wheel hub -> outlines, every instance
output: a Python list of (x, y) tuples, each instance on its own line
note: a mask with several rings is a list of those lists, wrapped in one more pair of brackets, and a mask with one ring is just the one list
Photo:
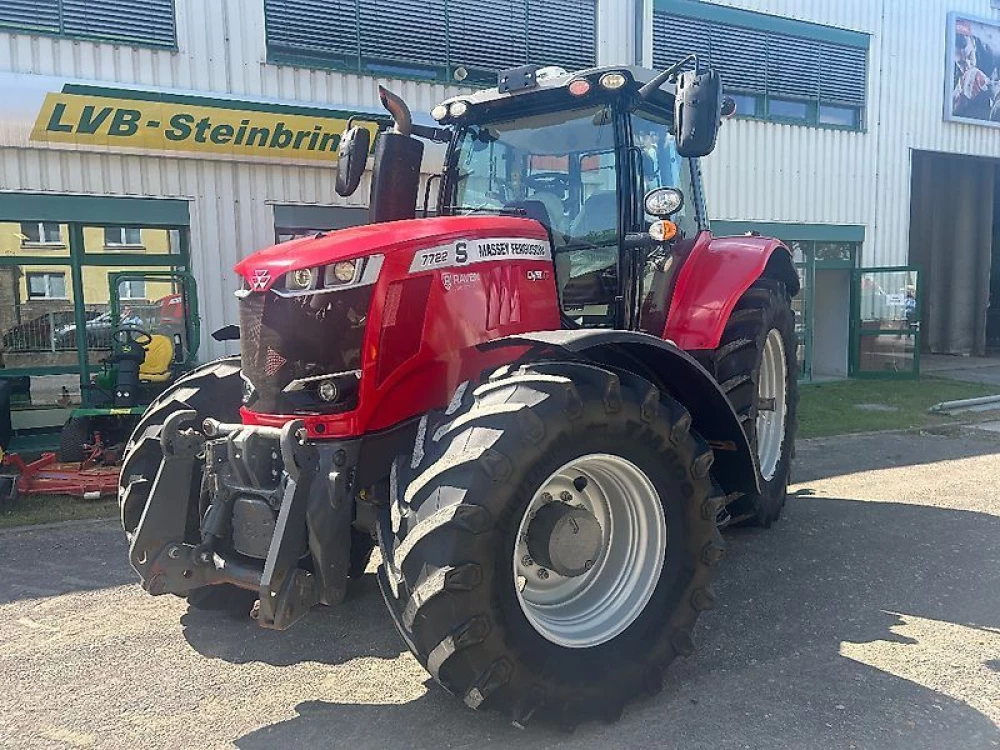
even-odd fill
[(602, 549), (602, 529), (596, 517), (584, 508), (571, 506), (564, 502), (553, 502), (541, 507), (529, 525), (527, 535), (527, 544), (530, 555), (536, 563), (565, 577), (576, 577), (591, 569)]
[(627, 628), (641, 613), (656, 589), (667, 547), (667, 530), (663, 506), (652, 481), (639, 467), (621, 456), (603, 453), (585, 454), (566, 463), (541, 483), (522, 514), (513, 551), (513, 583), (522, 611), (535, 630), (552, 643), (569, 648), (588, 648), (608, 642)]

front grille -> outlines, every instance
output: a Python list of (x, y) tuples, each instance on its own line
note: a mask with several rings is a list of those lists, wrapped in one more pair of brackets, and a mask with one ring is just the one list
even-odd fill
[(292, 403), (282, 391), (292, 380), (359, 369), (365, 324), (373, 286), (286, 299), (271, 292), (247, 294), (240, 303), (241, 341), (243, 374), (253, 386), (253, 393), (246, 405), (255, 412), (279, 414), (343, 410), (343, 404), (323, 405), (305, 409)]

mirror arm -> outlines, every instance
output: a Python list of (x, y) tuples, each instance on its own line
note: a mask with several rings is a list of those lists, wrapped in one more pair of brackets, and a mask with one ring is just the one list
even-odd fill
[(638, 90), (638, 94), (641, 99), (648, 99), (654, 91), (658, 90), (663, 83), (690, 62), (694, 62), (696, 70), (698, 66), (698, 59), (696, 54), (690, 54), (684, 58), (657, 75)]
[(450, 141), (451, 135), (451, 131), (446, 128), (441, 128), (417, 124), (412, 124), (412, 134), (419, 137), (432, 141), (440, 143), (445, 143)]
[(638, 232), (634, 233), (626, 233), (624, 241), (624, 248), (628, 250), (651, 248), (663, 243), (652, 238), (648, 232)]

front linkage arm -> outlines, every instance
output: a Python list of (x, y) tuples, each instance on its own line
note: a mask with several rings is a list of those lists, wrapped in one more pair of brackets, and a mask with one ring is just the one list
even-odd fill
[[(196, 411), (179, 411), (167, 419), (161, 433), (162, 460), (130, 548), (130, 561), (150, 595), (170, 593), (183, 595), (203, 586), (229, 584), (259, 592), (259, 602), (253, 610), (263, 628), (286, 629), (318, 602), (334, 604), (343, 598), (349, 540), (350, 512), (346, 472), (336, 470), (338, 454), (321, 456), (315, 445), (304, 441), (303, 422), (295, 420), (279, 428), (251, 427), (208, 420), (198, 426)], [(214, 545), (228, 523), (234, 497), (242, 492), (280, 495), (280, 507), (263, 568), (224, 556)], [(284, 471), (279, 488), (269, 493), (257, 487), (234, 486), (216, 470), (229, 460), (238, 470), (229, 476), (247, 476), (245, 448), (250, 438), (266, 441), (278, 449)], [(187, 521), (200, 512), (199, 486), (208, 491), (212, 501), (200, 524), (200, 542), (191, 540)], [(307, 545), (313, 557), (312, 571), (298, 566)], [(213, 463), (206, 471), (208, 481), (203, 482), (202, 457)], [(317, 481), (323, 469), (328, 469), (329, 482)]]

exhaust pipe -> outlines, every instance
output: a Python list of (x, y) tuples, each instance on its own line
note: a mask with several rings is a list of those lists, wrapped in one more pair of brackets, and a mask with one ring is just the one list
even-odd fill
[(408, 106), (402, 98), (380, 85), (378, 90), (381, 102), (383, 106), (392, 116), (395, 124), (394, 131), (405, 136), (410, 136), (412, 133), (412, 118), (410, 110)]

